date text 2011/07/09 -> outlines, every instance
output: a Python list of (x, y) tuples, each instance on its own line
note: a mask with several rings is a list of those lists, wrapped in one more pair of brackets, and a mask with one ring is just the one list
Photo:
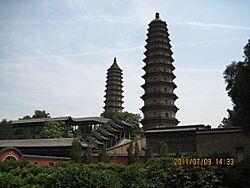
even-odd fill
[(236, 159), (232, 157), (220, 158), (202, 157), (189, 158), (187, 157), (177, 157), (173, 159), (174, 166), (188, 165), (186, 166), (208, 166), (215, 165), (222, 166), (220, 165), (229, 166), (234, 166), (236, 163)]

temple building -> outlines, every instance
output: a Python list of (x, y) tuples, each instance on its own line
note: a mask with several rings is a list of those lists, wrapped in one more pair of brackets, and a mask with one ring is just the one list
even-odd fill
[(122, 80), (122, 71), (118, 65), (117, 62), (116, 58), (114, 58), (114, 61), (110, 68), (109, 68), (107, 72), (106, 91), (105, 89), (106, 95), (104, 96), (105, 98), (105, 102), (104, 100), (105, 105), (104, 108), (105, 112), (122, 112), (123, 109), (122, 104), (123, 104), (122, 97), (123, 99), (122, 92), (123, 94), (122, 85), (123, 81)]
[(141, 121), (144, 130), (159, 128), (170, 127), (176, 126), (180, 122), (174, 117), (178, 109), (175, 105), (175, 101), (178, 97), (173, 92), (176, 87), (173, 81), (176, 78), (172, 71), (174, 70), (172, 54), (169, 36), (166, 22), (161, 20), (157, 12), (155, 19), (150, 22), (146, 41), (147, 43), (145, 47), (147, 51), (143, 54), (147, 57), (143, 60), (146, 64), (143, 68), (146, 74), (142, 76), (146, 83), (141, 86), (145, 92), (143, 96), (141, 97), (144, 101), (144, 105), (141, 109), (144, 115), (144, 119)]
[[(72, 131), (78, 129), (80, 130), (81, 140), (80, 140), (82, 148), (91, 147), (94, 155), (97, 155), (103, 146), (111, 152), (131, 141), (132, 127), (131, 125), (123, 121), (113, 120), (101, 117), (90, 117), (74, 118), (70, 116), (65, 117), (46, 118), (32, 119), (25, 119), (12, 121), (11, 125), (13, 134), (8, 136), (8, 138), (0, 136), (0, 161), (6, 159), (4, 158), (14, 156), (12, 152), (21, 154), (23, 160), (40, 162), (40, 158), (42, 163), (47, 163), (51, 161), (70, 160), (73, 140), (74, 140)], [(40, 138), (39, 134), (42, 129), (48, 122), (64, 122), (66, 128), (68, 132), (66, 138)], [(2, 127), (0, 125), (0, 131), (2, 131)], [(17, 158), (17, 156), (13, 158)]]
[[(126, 122), (102, 117), (85, 117), (75, 118), (70, 116), (49, 118), (14, 120), (8, 125), (0, 126), (0, 161), (8, 159), (24, 160), (42, 165), (46, 165), (52, 162), (71, 160), (71, 156), (72, 144), (74, 140), (73, 133), (78, 129), (81, 135), (80, 143), (82, 148), (85, 149), (89, 146), (93, 149), (92, 157), (93, 161), (97, 161), (97, 157), (99, 152), (102, 147), (106, 147), (111, 161), (115, 160), (126, 164), (128, 159), (127, 149), (131, 143), (139, 145), (140, 155), (140, 159), (144, 159), (146, 147), (151, 147), (154, 156), (159, 156), (159, 146), (161, 142), (166, 143), (168, 148), (167, 155), (173, 156), (179, 153), (185, 156), (196, 155), (205, 157), (215, 153), (226, 154), (227, 157), (235, 157), (239, 161), (247, 158), (250, 154), (250, 138), (243, 129), (242, 127), (214, 128), (209, 125), (200, 124), (194, 125), (178, 125), (179, 122), (175, 116), (178, 109), (175, 105), (175, 101), (178, 97), (174, 93), (174, 89), (177, 87), (173, 81), (175, 78), (172, 54), (169, 36), (166, 22), (161, 20), (158, 13), (156, 13), (155, 19), (150, 22), (146, 41), (145, 64), (143, 68), (146, 74), (142, 76), (145, 82), (142, 86), (145, 94), (141, 97), (144, 102), (142, 110), (144, 116), (141, 122), (143, 126), (144, 131), (136, 132), (138, 130), (133, 130), (133, 126)], [(123, 108), (122, 71), (114, 57), (114, 62), (107, 71), (106, 92), (104, 106), (105, 112), (122, 112)], [(60, 122), (64, 125), (67, 131), (67, 138), (41, 139), (39, 135), (44, 126), (51, 121)]]

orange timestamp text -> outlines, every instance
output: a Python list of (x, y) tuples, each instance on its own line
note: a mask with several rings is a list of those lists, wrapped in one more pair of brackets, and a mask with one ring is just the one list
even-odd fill
[(213, 165), (222, 166), (234, 166), (236, 163), (236, 159), (232, 157), (215, 158), (207, 157), (174, 157), (173, 164), (175, 166), (180, 166), (184, 165), (193, 166), (209, 166)]

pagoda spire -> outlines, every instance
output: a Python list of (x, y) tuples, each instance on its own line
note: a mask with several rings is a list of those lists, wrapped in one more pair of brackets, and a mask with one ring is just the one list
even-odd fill
[(122, 112), (123, 109), (122, 104), (123, 104), (122, 97), (123, 99), (122, 92), (123, 94), (122, 85), (123, 81), (122, 80), (122, 71), (118, 65), (117, 62), (116, 57), (115, 57), (111, 66), (107, 71), (107, 72), (106, 90), (105, 89), (106, 95), (104, 96), (105, 98), (105, 102), (104, 100), (105, 105), (104, 108), (105, 112)]
[(144, 105), (141, 109), (144, 115), (143, 119), (141, 122), (143, 126), (144, 130), (161, 128), (175, 126), (180, 122), (174, 117), (178, 109), (175, 105), (175, 101), (178, 97), (174, 94), (174, 90), (177, 86), (175, 85), (173, 81), (176, 78), (172, 71), (176, 68), (173, 65), (174, 59), (173, 61), (169, 35), (166, 22), (161, 20), (158, 11), (155, 15), (155, 19), (150, 22), (146, 41), (147, 43), (145, 47), (146, 48), (145, 57), (144, 61), (145, 65), (143, 68), (145, 73), (142, 77), (146, 82), (141, 86), (144, 90), (144, 94), (141, 98), (144, 100)]

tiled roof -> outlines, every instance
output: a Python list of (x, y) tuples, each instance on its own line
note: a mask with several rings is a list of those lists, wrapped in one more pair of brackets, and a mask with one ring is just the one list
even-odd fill
[[(74, 139), (72, 138), (58, 138), (56, 139), (27, 139), (9, 140), (0, 140), (0, 147), (60, 147), (71, 146)], [(82, 143), (83, 148), (84, 147), (87, 147), (87, 145), (86, 143)]]
[(103, 123), (107, 123), (111, 120), (106, 118), (100, 117), (85, 117), (83, 118), (72, 118), (73, 121), (78, 122), (97, 122), (105, 124)]
[(144, 132), (146, 133), (150, 133), (165, 132), (176, 132), (189, 131), (193, 131), (197, 129), (195, 128), (183, 128), (179, 129), (174, 128), (170, 129), (158, 129), (148, 130)]
[(222, 128), (213, 128), (212, 130), (210, 126), (198, 125), (191, 125), (187, 126), (183, 126), (171, 127), (163, 129), (153, 129), (145, 131), (145, 133), (149, 133), (166, 132), (177, 132), (190, 131), (194, 131), (198, 134), (206, 134), (223, 133), (241, 132), (242, 132), (242, 128), (238, 127)]
[[(112, 126), (113, 128), (118, 129), (122, 129), (122, 127), (117, 123), (113, 121), (110, 121), (108, 124)], [(122, 125), (122, 124), (121, 123), (121, 125)]]
[(64, 117), (60, 117), (48, 118), (44, 118), (28, 119), (16, 120), (12, 121), (12, 124), (15, 125), (21, 124), (38, 123), (44, 123), (50, 121), (66, 121), (72, 119), (72, 121), (77, 122), (84, 122), (99, 123), (104, 124), (109, 122), (110, 120), (110, 119), (99, 117), (90, 117), (76, 118), (72, 118), (71, 116), (68, 116)]
[(209, 134), (224, 133), (230, 133), (243, 132), (242, 128), (240, 127), (233, 127), (229, 128), (218, 128), (207, 130), (201, 130), (197, 131), (197, 134)]
[(19, 124), (34, 123), (40, 123), (50, 121), (65, 121), (69, 119), (71, 117), (67, 116), (66, 117), (62, 117), (48, 118), (42, 118), (28, 119), (16, 120), (12, 121), (12, 124)]
[(105, 136), (110, 136), (115, 137), (115, 135), (109, 132), (105, 129), (103, 128), (98, 128), (100, 129), (96, 130)]
[(24, 159), (43, 159), (58, 160), (71, 160), (71, 158), (67, 157), (62, 157), (50, 156), (36, 155), (23, 154), (22, 157), (23, 155)]
[(130, 127), (134, 127), (132, 125), (124, 121), (122, 121), (122, 125), (123, 125)]

